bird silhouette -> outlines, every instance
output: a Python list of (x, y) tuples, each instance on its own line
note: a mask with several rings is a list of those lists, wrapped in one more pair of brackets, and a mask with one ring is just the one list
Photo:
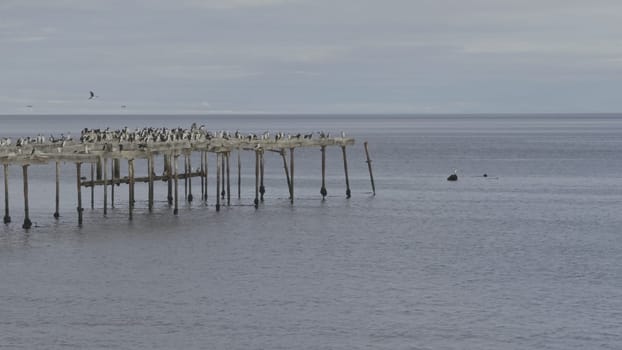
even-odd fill
[(94, 98), (97, 97), (92, 90), (91, 92), (90, 90), (90, 95), (89, 100)]

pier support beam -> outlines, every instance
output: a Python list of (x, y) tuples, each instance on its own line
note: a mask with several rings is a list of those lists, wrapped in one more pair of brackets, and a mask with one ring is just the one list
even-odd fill
[(320, 193), (322, 196), (322, 200), (324, 200), (327, 195), (327, 191), (325, 185), (325, 176), (326, 156), (325, 158), (326, 152), (326, 146), (321, 146), (321, 153), (322, 157), (321, 161), (322, 181)]
[(187, 201), (188, 195), (188, 180), (189, 180), (187, 175), (188, 173), (188, 156), (186, 153), (184, 156), (184, 199), (186, 199)]
[[(188, 192), (187, 197), (186, 197), (188, 202), (192, 202), (193, 201), (192, 188), (192, 176), (187, 175), (188, 187)], [(191, 157), (191, 153), (190, 153), (186, 155), (187, 163), (187, 174), (192, 174)]]
[(168, 204), (171, 205), (173, 204), (173, 170), (172, 172), (173, 165), (172, 167), (173, 158), (172, 154), (169, 154), (164, 156), (165, 162), (165, 170), (168, 178), (167, 183), (167, 196)]
[(104, 179), (103, 187), (103, 213), (105, 217), (107, 215), (108, 199), (107, 183), (108, 177), (107, 158), (103, 157), (101, 161), (102, 166), (103, 170), (103, 181)]
[(178, 156), (180, 155), (175, 154), (172, 156), (173, 160), (173, 165), (174, 187), (174, 208), (173, 213), (174, 215), (178, 215), (178, 164)]
[(149, 212), (153, 212), (154, 192), (154, 183), (153, 179), (154, 175), (154, 159), (153, 154), (150, 153), (147, 159), (148, 163), (148, 208)]
[(259, 161), (260, 156), (260, 152), (259, 150), (255, 150), (255, 192), (254, 205), (256, 210), (258, 208), (259, 200), (259, 175), (260, 169), (259, 171), (260, 164), (259, 166), (260, 160)]
[(375, 188), (373, 175), (372, 170), (371, 161), (368, 150), (368, 142), (366, 141), (364, 142), (364, 146), (366, 157), (366, 161), (367, 163), (370, 176), (372, 191), (372, 192), (375, 197)]
[(90, 170), (91, 190), (91, 197), (90, 199), (91, 209), (94, 209), (94, 192), (95, 188), (94, 183), (95, 177), (95, 165), (94, 163), (90, 163)]
[(241, 149), (238, 145), (237, 154), (237, 171), (238, 169), (237, 176), (237, 184), (238, 196), (238, 200), (242, 199), (241, 198)]
[(201, 177), (200, 175), (201, 187), (201, 200), (204, 200), (205, 196), (205, 184), (204, 180), (205, 174), (205, 170), (204, 165), (205, 167), (204, 158), (204, 151), (201, 151), (200, 154), (200, 171)]
[(230, 198), (231, 200), (230, 191), (230, 151), (226, 151), (226, 184), (227, 202), (227, 206), (230, 206)]
[(283, 160), (284, 171), (286, 176), (287, 184), (290, 197), (290, 201), (292, 197), (293, 197), (291, 189), (291, 182), (289, 173), (288, 166), (285, 154), (285, 150), (281, 148), (280, 152), (279, 152)]
[(208, 183), (208, 163), (209, 155), (207, 151), (206, 151), (204, 155), (204, 179), (205, 183), (204, 188), (205, 186), (205, 191), (203, 200), (206, 201), (207, 201), (208, 197), (208, 188), (209, 190)]
[(220, 210), (220, 197), (221, 173), (221, 160), (220, 162), (221, 153), (217, 152), (216, 155), (216, 176), (217, 174), (216, 183), (216, 211)]
[(343, 155), (344, 169), (346, 185), (346, 197), (349, 198), (351, 197), (351, 192), (349, 184), (348, 170), (347, 161), (346, 151), (346, 147), (347, 146), (343, 145), (341, 146)]
[(223, 200), (225, 199), (226, 190), (225, 189), (226, 175), (225, 177), (226, 167), (226, 152), (222, 152), (224, 153), (221, 153), (221, 169), (222, 175), (221, 173), (222, 188), (221, 193), (220, 193)]
[(56, 173), (55, 180), (55, 211), (53, 215), (54, 218), (57, 219), (59, 218), (59, 199), (60, 187), (59, 183), (60, 179), (60, 165), (59, 161), (55, 161), (55, 175)]
[(29, 214), (28, 191), (28, 164), (26, 164), (22, 166), (23, 172), (23, 180), (24, 202), (24, 212), (25, 216), (22, 228), (26, 229), (30, 229), (32, 227), (32, 223), (30, 219), (29, 218)]
[(77, 162), (76, 165), (77, 190), (77, 202), (78, 222), (79, 226), (82, 226), (83, 220), (82, 196), (81, 189), (81, 164), (83, 163)]
[(292, 205), (294, 202), (294, 147), (290, 148), (290, 197), (291, 195), (290, 201)]
[(4, 177), (5, 197), (5, 214), (3, 220), (4, 223), (7, 224), (11, 222), (11, 218), (9, 214), (9, 198), (8, 177), (8, 164), (3, 164), (4, 172)]
[(128, 185), (129, 199), (129, 206), (128, 204), (129, 212), (129, 220), (133, 220), (134, 198), (134, 159), (129, 159), (128, 162), (128, 169), (129, 181)]
[(263, 202), (264, 200), (265, 189), (264, 184), (264, 151), (262, 148), (259, 152), (260, 160), (260, 184), (259, 189), (260, 197), (260, 201)]
[(100, 158), (99, 157), (97, 161), (96, 178), (98, 180), (102, 180), (102, 159)]
[(115, 179), (115, 163), (116, 159), (112, 158), (111, 161), (111, 201), (110, 199), (111, 208), (114, 208), (115, 190), (114, 191)]

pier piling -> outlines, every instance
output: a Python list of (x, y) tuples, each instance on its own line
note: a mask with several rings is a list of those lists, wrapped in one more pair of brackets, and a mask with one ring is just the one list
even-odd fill
[(204, 200), (205, 198), (205, 188), (204, 177), (205, 173), (204, 166), (204, 151), (201, 151), (200, 154), (200, 169), (201, 193), (201, 200)]
[[(192, 188), (192, 178), (191, 176), (187, 176), (188, 186), (188, 193), (187, 198), (186, 196), (188, 202), (192, 202), (193, 201)], [(190, 153), (186, 156), (187, 158), (187, 172), (188, 174), (192, 174), (191, 157), (191, 153)]]
[(226, 152), (222, 152), (221, 155), (221, 173), (222, 171), (221, 177), (222, 185), (221, 183), (222, 189), (220, 194), (223, 201), (225, 198), (226, 191), (225, 186), (226, 178), (225, 174), (226, 170)]
[(113, 157), (111, 160), (111, 198), (110, 202), (111, 208), (114, 208), (115, 192), (115, 187), (114, 189), (115, 181), (115, 171), (114, 173), (115, 165), (115, 160)]
[(290, 148), (290, 203), (293, 204), (294, 202), (294, 147)]
[(208, 181), (207, 181), (209, 178), (209, 170), (208, 166), (209, 162), (209, 155), (206, 151), (205, 154), (205, 197), (202, 199), (207, 202), (207, 199), (209, 191)]
[(4, 223), (7, 224), (11, 222), (11, 218), (9, 214), (9, 199), (8, 174), (8, 164), (3, 164), (4, 172), (4, 177), (5, 197), (5, 214), (3, 220)]
[(326, 157), (325, 159), (326, 151), (326, 146), (321, 146), (321, 156), (322, 154), (321, 161), (322, 180), (320, 193), (322, 196), (322, 198), (324, 201), (327, 194), (327, 191), (325, 185), (325, 173)]
[(283, 162), (284, 170), (286, 177), (290, 201), (293, 196), (291, 188), (291, 182), (289, 174), (288, 166), (285, 154), (285, 150), (281, 148), (280, 152), (279, 152), (282, 158)]
[(238, 196), (238, 200), (242, 199), (241, 198), (241, 149), (238, 145), (237, 152), (237, 171), (238, 169), (237, 178), (237, 184)]
[(369, 155), (368, 148), (368, 142), (366, 141), (364, 142), (364, 146), (366, 157), (366, 163), (367, 163), (370, 176), (372, 191), (372, 192), (375, 197), (375, 188), (371, 162), (372, 162)]
[(26, 229), (30, 229), (32, 227), (32, 223), (29, 217), (29, 213), (28, 192), (28, 168), (29, 164), (25, 164), (22, 166), (23, 172), (23, 181), (24, 203), (24, 214), (25, 216), (22, 228)]
[(102, 162), (101, 160), (103, 171), (103, 178), (104, 182), (103, 187), (103, 213), (105, 217), (107, 215), (108, 199), (108, 195), (107, 191), (108, 187), (107, 185), (108, 177), (107, 158), (103, 156)]
[(265, 189), (264, 182), (264, 151), (262, 148), (259, 152), (260, 162), (260, 187), (259, 185), (260, 201), (263, 202), (264, 200)]
[(134, 159), (129, 159), (128, 162), (128, 179), (129, 181), (128, 186), (129, 206), (128, 204), (129, 214), (129, 220), (133, 220), (133, 211), (135, 203), (134, 202), (134, 167)]
[(153, 212), (154, 192), (154, 159), (153, 154), (150, 153), (147, 158), (148, 164), (148, 208), (149, 212)]
[(173, 213), (174, 215), (178, 215), (178, 158), (179, 154), (174, 154), (173, 157), (173, 165), (174, 171), (173, 169), (174, 183), (174, 209)]
[(81, 191), (81, 167), (82, 163), (80, 162), (76, 162), (76, 167), (77, 189), (77, 202), (78, 222), (79, 226), (82, 226), (83, 220), (82, 196)]
[(230, 153), (228, 150), (226, 153), (226, 184), (227, 190), (226, 188), (227, 198), (227, 206), (230, 206)]
[(94, 209), (94, 192), (95, 188), (94, 183), (95, 177), (95, 165), (92, 163), (90, 163), (90, 170), (91, 190), (91, 197), (90, 199), (91, 209)]
[(258, 207), (259, 201), (259, 158), (260, 151), (259, 150), (255, 150), (255, 191), (254, 206), (257, 210)]
[(165, 170), (167, 178), (167, 199), (169, 206), (173, 205), (173, 169), (172, 171), (173, 165), (172, 167), (173, 158), (172, 154), (167, 154), (169, 155), (165, 155)]
[(341, 146), (343, 155), (344, 169), (346, 185), (346, 198), (350, 198), (351, 196), (351, 192), (349, 184), (348, 170), (347, 161), (346, 151), (346, 147), (347, 146), (343, 145)]
[(221, 173), (221, 163), (220, 161), (221, 153), (216, 152), (216, 176), (217, 174), (216, 183), (216, 211), (220, 211), (220, 198), (221, 198), (220, 194), (220, 190), (221, 180), (220, 181)]
[(55, 164), (55, 210), (53, 216), (56, 219), (58, 219), (60, 215), (59, 214), (59, 199), (60, 187), (59, 183), (60, 179), (60, 165), (59, 161), (56, 161)]

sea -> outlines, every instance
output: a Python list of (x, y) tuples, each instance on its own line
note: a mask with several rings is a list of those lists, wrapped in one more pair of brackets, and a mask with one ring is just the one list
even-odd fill
[[(155, 210), (148, 212), (146, 183), (137, 183), (133, 219), (129, 221), (127, 185), (115, 187), (115, 207), (103, 215), (103, 188), (96, 187), (91, 203), (91, 188), (83, 188), (84, 223), (78, 226), (75, 163), (61, 164), (60, 219), (54, 220), (55, 165), (31, 165), (28, 169), (31, 230), (22, 229), (24, 216), (22, 167), (9, 166), (10, 224), (0, 224), (0, 349), (492, 349), (622, 349), (622, 114), (476, 114), (454, 115), (0, 115), (0, 137), (78, 135), (83, 128), (189, 127), (193, 122), (215, 131), (315, 133), (322, 131), (355, 138), (356, 144), (346, 148), (351, 198), (347, 198), (342, 148), (326, 148), (326, 200), (321, 199), (321, 150), (295, 149), (295, 201), (290, 203), (282, 159), (278, 153), (265, 153), (265, 200), (254, 208), (254, 152), (242, 152), (240, 198), (237, 189), (237, 154), (232, 154), (231, 203), (216, 211), (215, 155), (209, 154), (207, 202), (200, 199), (201, 187), (197, 177), (191, 182), (192, 202), (181, 200), (178, 216), (168, 204), (166, 182), (155, 183)], [(375, 185), (374, 195), (363, 143), (367, 141)], [(146, 161), (136, 160), (136, 176), (147, 174)], [(82, 164), (82, 176), (90, 177), (90, 165)], [(4, 213), (4, 188), (0, 182), (0, 205)], [(455, 170), (459, 181), (446, 181)], [(198, 155), (193, 156), (192, 167), (199, 167)], [(185, 194), (186, 184), (180, 180), (179, 192)], [(155, 165), (162, 172), (161, 158)]]

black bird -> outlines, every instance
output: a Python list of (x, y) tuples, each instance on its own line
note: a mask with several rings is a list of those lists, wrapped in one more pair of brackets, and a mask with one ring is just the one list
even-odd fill
[(90, 95), (89, 100), (92, 99), (96, 97), (93, 91), (90, 91)]
[(454, 170), (454, 174), (451, 174), (447, 179), (447, 181), (456, 181), (458, 180), (457, 171), (458, 170)]

